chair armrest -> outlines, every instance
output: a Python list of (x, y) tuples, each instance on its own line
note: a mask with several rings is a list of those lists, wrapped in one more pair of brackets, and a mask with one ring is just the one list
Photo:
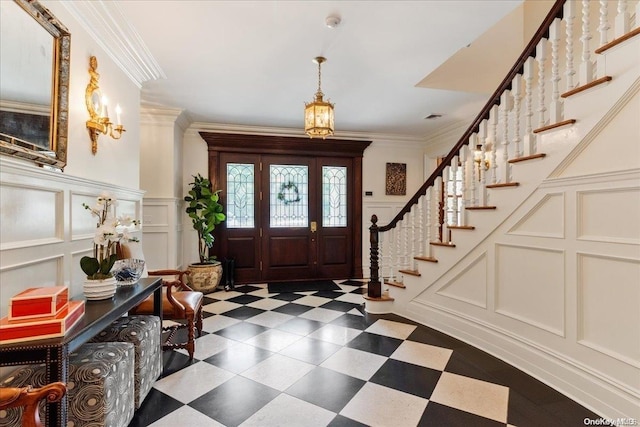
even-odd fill
[(63, 397), (66, 392), (66, 387), (64, 383), (60, 382), (56, 382), (44, 386), (40, 388), (33, 388), (30, 386), (18, 388), (8, 387), (0, 387), (0, 409), (3, 410), (16, 407), (25, 407), (22, 425), (28, 427), (41, 425), (38, 412), (38, 404), (40, 400), (46, 399), (48, 403), (57, 402)]
[(187, 280), (186, 276), (190, 274), (190, 272), (186, 270), (180, 270), (167, 269), (163, 270), (148, 271), (149, 276), (177, 276), (177, 280), (171, 282), (180, 290), (189, 291), (193, 291), (193, 289), (187, 285)]
[(173, 281), (169, 281), (163, 280), (163, 284), (166, 288), (166, 294), (168, 302), (176, 309), (185, 313), (186, 309), (183, 304), (176, 300), (172, 293), (172, 289), (174, 286), (180, 289), (182, 284), (179, 280)]

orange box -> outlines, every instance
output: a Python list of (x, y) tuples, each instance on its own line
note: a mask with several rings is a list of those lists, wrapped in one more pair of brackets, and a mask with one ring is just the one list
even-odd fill
[(12, 297), (9, 303), (8, 321), (18, 321), (56, 316), (66, 305), (69, 299), (69, 291), (67, 286), (53, 286), (51, 287), (39, 287), (27, 289)]
[(0, 321), (0, 343), (11, 343), (43, 339), (64, 336), (66, 332), (72, 328), (79, 320), (83, 315), (85, 311), (85, 301), (81, 300), (79, 301), (69, 301), (61, 311), (55, 316), (47, 318), (32, 319), (21, 321), (9, 321), (8, 316), (3, 317)]

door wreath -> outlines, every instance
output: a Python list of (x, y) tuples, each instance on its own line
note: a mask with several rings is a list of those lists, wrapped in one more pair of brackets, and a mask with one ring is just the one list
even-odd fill
[(288, 182), (281, 184), (280, 190), (277, 195), (277, 199), (282, 201), (286, 205), (297, 202), (301, 200), (298, 188), (296, 184), (292, 181), (288, 181)]

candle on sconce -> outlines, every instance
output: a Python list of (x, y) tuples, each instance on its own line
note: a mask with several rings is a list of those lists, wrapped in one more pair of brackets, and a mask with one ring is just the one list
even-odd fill
[(121, 108), (118, 103), (116, 106), (116, 123), (119, 127), (122, 124), (121, 119), (121, 112), (122, 112)]
[(106, 96), (103, 96), (102, 99), (102, 107), (103, 105), (102, 117), (108, 119), (108, 109), (107, 104), (108, 106), (108, 100)]

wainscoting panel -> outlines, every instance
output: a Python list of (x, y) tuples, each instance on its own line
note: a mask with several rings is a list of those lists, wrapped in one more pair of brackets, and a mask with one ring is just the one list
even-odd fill
[[(640, 260), (579, 253), (577, 265), (578, 269), (578, 342), (581, 344), (625, 362), (640, 369)], [(629, 281), (628, 277), (637, 277), (636, 281)], [(640, 389), (640, 375), (636, 385)]]
[(484, 252), (474, 259), (454, 277), (446, 282), (436, 293), (439, 295), (454, 299), (486, 309), (487, 307), (487, 274), (488, 270), (487, 263), (487, 254)]
[(565, 226), (564, 197), (564, 193), (551, 193), (544, 196), (537, 205), (510, 229), (508, 233), (513, 235), (534, 236), (557, 238), (564, 238), (565, 234)]
[[(183, 200), (176, 198), (144, 198), (143, 249), (149, 270), (172, 268), (182, 268), (189, 263), (183, 263), (182, 219), (184, 215), (183, 210)], [(189, 262), (196, 262), (195, 258)]]
[(145, 253), (145, 259), (149, 259), (149, 269), (152, 270), (164, 268), (161, 266), (170, 266), (169, 253), (166, 249), (168, 246), (169, 234), (164, 232), (144, 232), (144, 238), (143, 249)]
[(586, 240), (606, 242), (615, 242), (640, 245), (640, 187), (600, 190), (577, 192), (578, 211), (577, 234), (579, 240)]
[(495, 300), (496, 312), (521, 321), (560, 336), (564, 336), (565, 318), (565, 287), (564, 283), (565, 271), (565, 255), (563, 250), (496, 244), (496, 287)]
[[(97, 196), (107, 191), (121, 201), (119, 208), (135, 214), (134, 218), (141, 218), (142, 200), (143, 191), (115, 186), (42, 169), (37, 166), (2, 156), (0, 160), (0, 201), (2, 206), (0, 222), (0, 316), (6, 315), (10, 298), (26, 288), (59, 285), (69, 285), (71, 298), (83, 298), (82, 287), (85, 276), (78, 263), (81, 257), (92, 253), (93, 235), (96, 225), (96, 218), (83, 208), (82, 202), (94, 207)], [(124, 212), (117, 210), (116, 216)]]
[(26, 247), (39, 243), (48, 243), (62, 239), (62, 228), (58, 228), (62, 213), (62, 194), (59, 190), (21, 185), (3, 185), (0, 194), (0, 204), (2, 208), (0, 216), (0, 234), (2, 238), (1, 248), (18, 247)]

